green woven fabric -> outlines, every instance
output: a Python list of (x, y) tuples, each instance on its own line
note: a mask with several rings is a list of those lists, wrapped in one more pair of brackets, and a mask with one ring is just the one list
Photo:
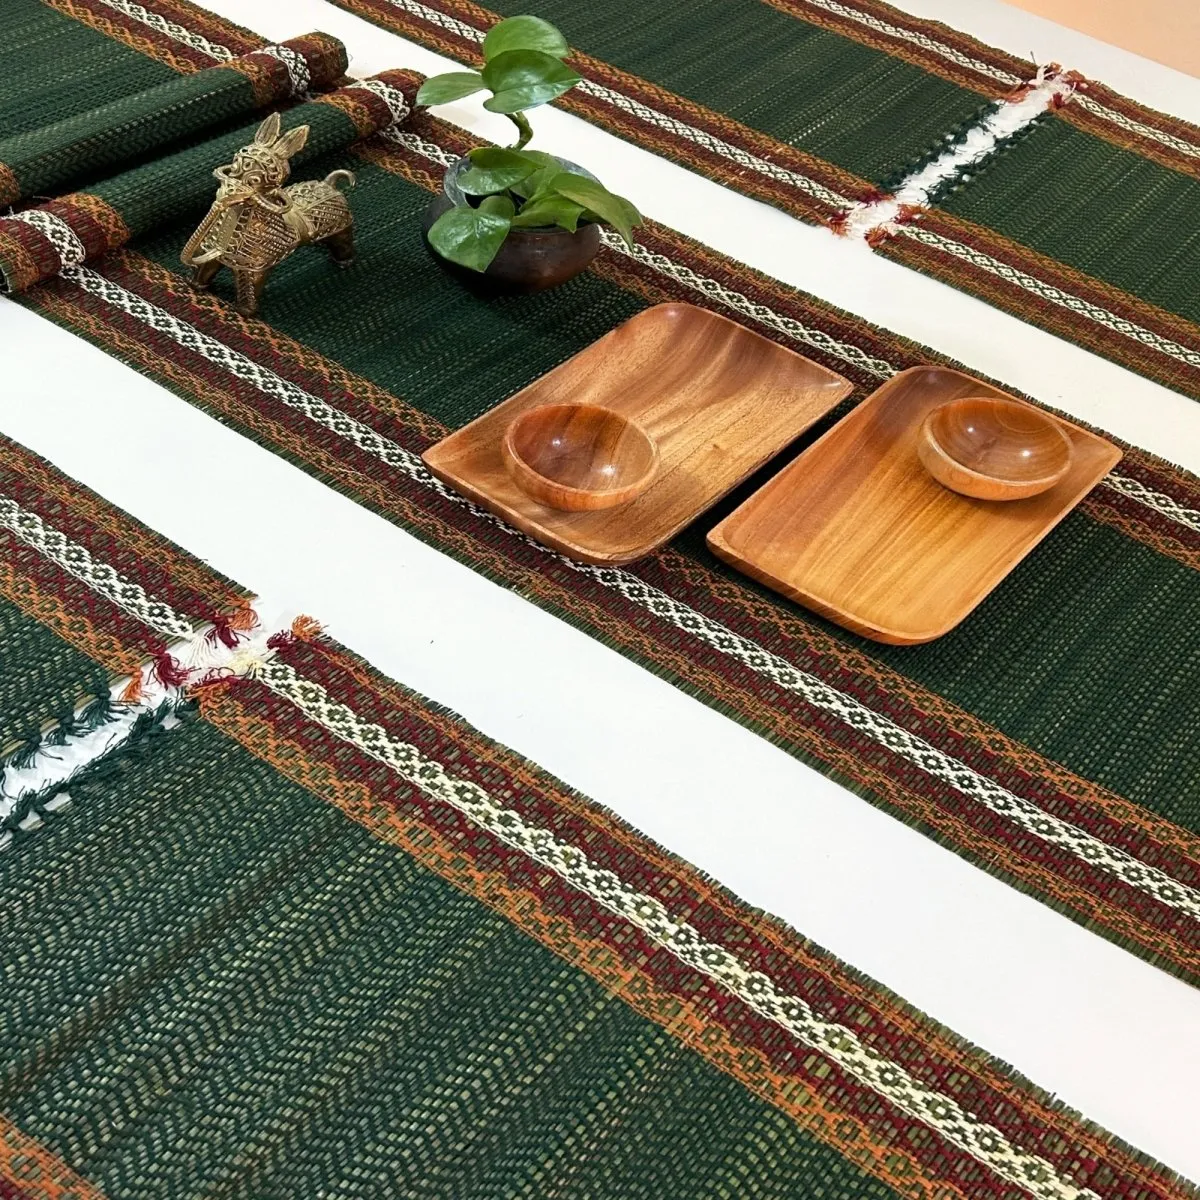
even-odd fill
[[(272, 97), (265, 86), (260, 96), (251, 78), (241, 70), (220, 65), (188, 75), (178, 75), (154, 88), (124, 96), (98, 108), (0, 140), (0, 162), (14, 174), (21, 197), (66, 190), (67, 184), (102, 175), (197, 134), (216, 131), (262, 106)], [(331, 55), (318, 61), (323, 69), (312, 75), (311, 84), (316, 90), (329, 85), (345, 67), (344, 53), (339, 62)]]
[[(237, 150), (251, 141), (261, 121), (257, 119), (220, 136), (193, 145), (176, 153), (155, 159), (103, 181), (87, 190), (116, 209), (134, 234), (203, 210), (212, 200), (215, 189), (211, 170), (229, 162)], [(304, 123), (311, 126), (307, 144), (291, 158), (293, 171), (334, 149), (346, 147), (359, 139), (359, 132), (347, 114), (335, 106), (314, 101), (291, 110), (284, 122), (285, 129)]]
[[(1070, 516), (956, 631), (926, 646), (893, 648), (866, 641), (806, 614), (808, 619), (1049, 756), (1194, 830), (1200, 831), (1200, 742), (1192, 681), (1200, 669), (1200, 579), (1195, 571), (1077, 513)], [(418, 220), (429, 194), (358, 159), (333, 157), (318, 167), (353, 166), (358, 256), (351, 268), (333, 273), (318, 251), (296, 254), (275, 270), (263, 312), (271, 324), (453, 427), (465, 424), (644, 307), (640, 297), (589, 273), (550, 293), (485, 301), (454, 282), (433, 263), (421, 243)], [(753, 583), (721, 566), (704, 547), (704, 534), (762, 479), (762, 475), (696, 521), (675, 546), (752, 589)], [(186, 229), (177, 226), (143, 241), (138, 248), (174, 271)], [(800, 612), (778, 596), (764, 592), (776, 606)], [(230, 281), (218, 278), (217, 293), (230, 296)]]
[(1200, 179), (1167, 168), (1060, 120), (1044, 121), (1033, 135), (1002, 153), (941, 204), (947, 211), (993, 229), (1011, 239), (1195, 322), (1200, 320)]
[(0, 139), (80, 114), (86, 114), (114, 100), (130, 96), (178, 78), (176, 71), (61, 13), (38, 0), (4, 0), (0, 20)]
[(773, 1200), (785, 1196), (883, 1200), (897, 1195), (806, 1135), (793, 1122), (477, 901), (459, 892), (202, 722), (154, 739), (111, 780), (88, 784), (85, 797), (0, 861), (0, 973), (0, 1109), (24, 1132), (52, 1149), (114, 1200), (216, 1196), (251, 1200), (398, 1195), (476, 1200), (554, 1195), (589, 1200)]
[[(558, 25), (573, 47), (868, 179), (881, 181), (940, 142), (946, 130), (977, 116), (984, 101), (979, 94), (938, 78), (898, 58), (812, 25), (759, 0), (699, 0), (687, 5), (646, 5), (638, 0), (613, 0), (602, 6), (581, 5), (570, 0), (541, 0), (536, 12)], [(503, 0), (489, 6), (504, 17), (528, 11), (520, 0)]]
[(106, 674), (95, 663), (5, 598), (0, 597), (0, 754), (13, 748), (13, 743), (33, 744), (46, 725), (72, 713), (80, 703), (108, 693)]

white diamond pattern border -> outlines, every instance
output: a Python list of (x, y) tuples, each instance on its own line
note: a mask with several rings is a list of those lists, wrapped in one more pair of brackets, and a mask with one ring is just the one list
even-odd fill
[(95, 560), (87, 549), (43, 521), (39, 515), (22, 507), (10, 497), (0, 494), (0, 526), (11, 531), (17, 538), (146, 625), (166, 636), (188, 639), (193, 633), (194, 626), (166, 603), (151, 596), (135, 581), (128, 580), (109, 564)]
[(237, 56), (229, 48), (209, 40), (201, 35), (148, 9), (132, 0), (100, 0), (108, 7), (208, 56), (218, 62), (228, 62)]
[(441, 763), (424, 755), (415, 745), (393, 739), (382, 726), (366, 721), (330, 696), (320, 684), (300, 676), (291, 665), (274, 660), (255, 673), (259, 680), (325, 729), (379, 761), (439, 803), (446, 804), (507, 845), (546, 868), (636, 928), (691, 969), (708, 978), (810, 1048), (827, 1057), (864, 1085), (1038, 1200), (1100, 1200), (1095, 1192), (1077, 1187), (1059, 1175), (1047, 1160), (1014, 1147), (1000, 1130), (964, 1110), (954, 1099), (923, 1084), (899, 1065), (863, 1043), (849, 1027), (820, 1017), (803, 997), (781, 991), (768, 975), (750, 969), (726, 947), (706, 939), (691, 925), (674, 917), (658, 899), (634, 889), (614, 872), (596, 866), (580, 848), (529, 822), (517, 811), (500, 806), (479, 784), (451, 776)]
[[(618, 593), (645, 610), (687, 632), (839, 720), (1040, 839), (1150, 895), (1163, 904), (1200, 921), (1200, 892), (1075, 826), (1048, 813), (850, 697), (623, 570), (582, 565), (548, 550), (532, 539), (523, 538), (530, 545)], [(415, 482), (480, 517), (507, 529), (502, 521), (478, 507), (433, 477), (416, 454), (235, 350), (89, 268), (73, 268), (65, 274), (86, 291), (126, 313), (348, 441), (361, 450), (398, 469)]]

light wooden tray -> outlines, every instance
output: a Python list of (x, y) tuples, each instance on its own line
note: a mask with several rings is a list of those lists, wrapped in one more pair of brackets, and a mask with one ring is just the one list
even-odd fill
[[(576, 559), (597, 564), (625, 564), (654, 551), (838, 404), (853, 388), (846, 379), (724, 317), (688, 304), (661, 304), (640, 313), (483, 416), (426, 450), (424, 460), (436, 477), (545, 544)], [(660, 467), (649, 488), (626, 506), (594, 512), (563, 512), (535, 503), (512, 481), (500, 451), (506, 429), (516, 415), (537, 406), (564, 403), (600, 405), (635, 421), (659, 445)]]
[(1065, 421), (1059, 422), (1072, 444), (1072, 465), (1061, 482), (1039, 495), (1015, 501), (973, 500), (942, 487), (922, 468), (917, 455), (918, 433), (928, 411), (943, 403), (966, 395), (1014, 398), (963, 373), (939, 367), (916, 367), (894, 377), (712, 530), (707, 541), (714, 553), (748, 575), (851, 630), (880, 641), (897, 644), (923, 643), (941, 636), (961, 622), (1122, 457), (1119, 449), (1100, 437)]

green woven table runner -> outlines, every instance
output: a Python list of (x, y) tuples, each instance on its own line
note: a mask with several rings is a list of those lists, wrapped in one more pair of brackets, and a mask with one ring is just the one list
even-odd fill
[(942, 199), (938, 207), (896, 227), (894, 235), (878, 244), (880, 252), (958, 286), (1191, 397), (1200, 399), (1200, 295), (1195, 282), (1200, 272), (1200, 134), (1197, 130), (1195, 166), (1187, 170), (1123, 146), (1063, 119), (1051, 119), (971, 173), (970, 180)]
[[(992, 103), (1016, 93), (1034, 77), (1034, 66), (950, 29), (871, 0), (711, 0), (687, 6), (646, 7), (629, 0), (591, 9), (562, 0), (547, 0), (537, 12), (559, 24), (576, 50), (570, 61), (586, 82), (558, 102), (573, 112), (733, 188), (809, 220), (841, 228), (854, 209), (895, 189), (903, 177), (981, 121)], [(962, 171), (971, 181), (938, 212), (908, 211), (870, 238), (880, 251), (1189, 395), (1200, 399), (1200, 327), (1194, 281), (1200, 260), (1200, 129), (1071, 75), (1077, 85), (1066, 106), (1050, 111), (1030, 140), (1005, 148), (995, 167)], [(341, 6), (412, 40), (474, 66), (483, 34), (497, 19), (523, 11), (515, 0), (491, 10), (464, 0), (333, 0)]]
[(649, 226), (632, 253), (607, 244), (592, 271), (553, 293), (485, 302), (458, 286), (431, 261), (420, 243), (418, 219), (446, 164), (471, 144), (464, 134), (424, 115), (356, 153), (311, 164), (316, 174), (340, 164), (354, 169), (359, 258), (350, 269), (334, 273), (317, 252), (295, 255), (272, 277), (261, 322), (236, 317), (222, 298), (192, 292), (176, 266), (187, 225), (159, 231), (95, 269), (78, 268), (25, 294), (24, 302), (137, 366), (188, 399), (430, 542), (581, 627), (993, 872), (1184, 978), (1200, 980), (1200, 828), (1194, 627), (1200, 602), (1200, 487), (1194, 479), (1136, 450), (961, 628), (929, 646), (900, 649), (863, 642), (728, 572), (704, 550), (703, 534), (777, 463), (662, 552), (625, 570), (584, 569), (543, 551), (460, 501), (426, 474), (418, 453), (650, 303), (675, 299), (704, 304), (812, 356), (855, 382), (854, 403), (896, 371), (938, 356), (732, 263), (660, 227)]
[[(176, 75), (158, 86), (121, 96), (95, 108), (16, 133), (0, 134), (0, 205), (64, 190), (66, 185), (97, 176), (191, 136), (222, 126), (252, 110), (331, 86), (344, 75), (347, 62), (346, 51), (339, 41), (322, 34), (312, 34), (231, 59), (227, 64), (207, 68), (190, 75)], [(43, 5), (43, 10), (57, 21), (63, 19)]]
[[(675, 1197), (981, 1200), (1185, 1200), (1196, 1189), (1085, 1120), (561, 783), (298, 623), (252, 650), (237, 676), (207, 677), (176, 699), (173, 721), (155, 719), (42, 791), (0, 835), (0, 1193), (10, 1200), (173, 1200), (181, 1196), (267, 1197), (416, 1195), (457, 1200), (525, 1195), (602, 1200)], [(113, 563), (154, 602), (134, 622), (187, 621), (179, 605), (228, 600), (232, 586), (21, 448), (0, 440), (4, 488), (28, 551), (0, 575), (0, 595), (17, 606), (40, 594), (49, 647), (70, 630), (81, 586), (93, 594), (88, 637), (124, 641), (133, 614), (110, 600)], [(31, 682), (56, 656), (45, 649), (22, 657), (18, 675)], [(52, 511), (61, 537), (37, 540), (33, 530)]]

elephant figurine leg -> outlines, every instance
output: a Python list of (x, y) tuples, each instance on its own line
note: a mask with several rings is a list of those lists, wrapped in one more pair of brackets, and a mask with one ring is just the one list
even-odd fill
[(345, 265), (351, 262), (355, 257), (354, 234), (353, 225), (348, 227), (327, 237), (325, 243), (334, 262), (340, 265)]
[(221, 265), (220, 260), (212, 260), (196, 266), (193, 273), (193, 285), (201, 290), (207, 288), (219, 270)]
[(254, 316), (257, 312), (261, 295), (268, 273), (267, 271), (235, 270), (236, 294), (235, 308), (245, 316)]

